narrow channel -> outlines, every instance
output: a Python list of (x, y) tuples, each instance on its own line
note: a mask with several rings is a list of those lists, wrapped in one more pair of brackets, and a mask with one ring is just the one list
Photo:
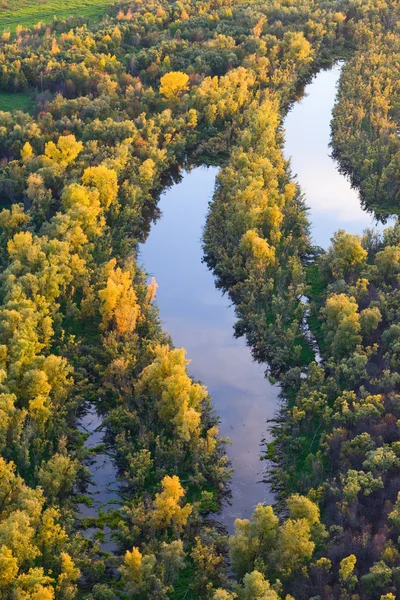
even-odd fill
[(371, 215), (362, 209), (357, 191), (351, 187), (349, 180), (338, 171), (337, 164), (331, 157), (330, 140), (331, 134), (330, 125), (338, 84), (343, 63), (336, 63), (332, 68), (319, 72), (314, 79), (306, 88), (303, 98), (295, 104), (284, 121), (285, 137), (285, 157), (290, 160), (292, 171), (304, 195), (309, 211), (308, 217), (311, 223), (313, 241), (324, 249), (328, 247), (332, 236), (338, 229), (344, 229), (350, 233), (361, 235), (366, 228), (374, 227), (381, 230), (382, 226), (377, 224)]
[(201, 237), (209, 202), (212, 198), (217, 172), (216, 168), (197, 168), (185, 174), (182, 181), (164, 194), (158, 204), (163, 215), (152, 228), (148, 239), (141, 249), (140, 259), (150, 276), (154, 275), (159, 285), (157, 296), (157, 302), (164, 327), (171, 335), (175, 345), (185, 347), (191, 363), (189, 367), (192, 376), (207, 385), (217, 412), (221, 419), (220, 432), (222, 436), (228, 436), (233, 444), (227, 448), (234, 470), (232, 485), (232, 505), (224, 508), (221, 519), (231, 532), (235, 517), (250, 517), (253, 508), (257, 503), (270, 501), (271, 497), (263, 484), (259, 483), (263, 475), (263, 464), (260, 460), (260, 444), (267, 431), (266, 421), (274, 415), (278, 400), (278, 390), (265, 379), (263, 366), (254, 363), (244, 339), (233, 338), (234, 310), (227, 297), (214, 287), (213, 275), (202, 261)]

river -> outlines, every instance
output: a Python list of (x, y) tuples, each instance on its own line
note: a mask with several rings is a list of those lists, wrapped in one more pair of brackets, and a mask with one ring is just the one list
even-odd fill
[[(230, 532), (236, 517), (249, 517), (257, 503), (274, 501), (271, 492), (262, 482), (264, 464), (260, 460), (261, 443), (267, 436), (267, 420), (275, 417), (279, 402), (279, 388), (270, 384), (264, 376), (264, 367), (254, 362), (244, 339), (233, 338), (235, 315), (228, 298), (215, 288), (212, 274), (203, 262), (201, 241), (208, 205), (212, 198), (217, 168), (197, 168), (184, 174), (182, 180), (162, 195), (159, 205), (162, 216), (152, 227), (148, 240), (141, 246), (139, 259), (150, 276), (155, 276), (159, 285), (157, 300), (162, 322), (177, 347), (184, 346), (191, 361), (189, 368), (192, 376), (207, 385), (220, 420), (220, 434), (231, 439), (228, 452), (234, 471), (232, 482), (232, 503), (223, 508), (221, 519)], [(330, 122), (341, 66), (336, 64), (331, 70), (321, 71), (307, 87), (303, 99), (295, 104), (285, 120), (285, 155), (291, 162), (292, 169), (305, 195), (315, 243), (326, 248), (333, 233), (340, 227), (357, 234), (373, 223), (371, 217), (361, 209), (357, 193), (339, 172), (329, 154)], [(111, 460), (103, 455), (91, 465), (96, 505), (117, 501), (114, 488), (116, 472)], [(92, 413), (92, 420), (98, 427), (102, 423)], [(93, 433), (93, 427), (86, 423), (87, 429)], [(104, 468), (99, 468), (99, 460), (103, 462)], [(96, 511), (91, 508), (90, 517)]]
[(382, 229), (382, 225), (377, 225), (372, 216), (361, 208), (358, 192), (351, 187), (349, 180), (339, 173), (337, 166), (330, 155), (330, 123), (342, 64), (338, 63), (328, 70), (320, 71), (314, 79), (306, 88), (303, 98), (294, 105), (285, 120), (285, 157), (290, 160), (292, 170), (301, 188), (310, 211), (308, 217), (312, 226), (312, 236), (315, 243), (326, 249), (334, 232), (344, 228), (347, 232), (360, 235), (365, 228), (372, 227)]

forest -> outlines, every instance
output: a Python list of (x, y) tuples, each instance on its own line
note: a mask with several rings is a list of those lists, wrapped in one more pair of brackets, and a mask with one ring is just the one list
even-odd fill
[[(50, 2), (45, 11), (26, 0), (13, 12), (10, 1), (0, 4), (0, 600), (337, 600), (396, 600), (400, 584), (400, 225), (392, 218), (398, 214), (400, 170), (399, 128), (400, 110), (399, 42), (400, 12), (399, 0), (132, 0), (86, 3), (78, 13), (76, 2)], [(149, 236), (161, 194), (179, 180), (183, 172), (200, 165), (220, 167), (204, 230), (204, 261), (236, 309), (235, 336), (244, 336), (253, 356), (281, 387), (281, 410), (271, 425), (272, 441), (265, 447), (266, 477), (276, 499), (274, 506), (258, 504), (250, 518), (238, 518), (230, 536), (218, 518), (229, 497), (232, 466), (227, 456), (228, 441), (220, 435), (220, 420), (206, 386), (192, 377), (185, 348), (177, 348), (162, 323), (156, 301), (157, 281), (148, 277), (139, 260), (139, 247)], [(332, 119), (332, 154), (359, 193), (362, 206), (388, 227), (358, 236), (339, 229), (326, 252), (313, 242), (306, 200), (284, 155), (283, 118), (317, 72), (339, 60), (345, 60)], [(112, 456), (119, 474), (119, 499), (117, 507), (86, 518), (81, 507), (90, 508), (91, 462), (103, 451)], [(89, 447), (80, 421), (92, 406), (102, 418), (106, 434), (101, 447)], [(110, 535), (116, 550), (108, 551), (104, 536)]]

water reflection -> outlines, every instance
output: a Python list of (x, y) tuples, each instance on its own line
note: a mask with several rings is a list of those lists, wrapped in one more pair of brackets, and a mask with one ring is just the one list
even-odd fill
[(249, 516), (257, 502), (271, 502), (272, 498), (264, 484), (260, 483), (263, 475), (263, 464), (260, 460), (260, 442), (266, 434), (266, 420), (274, 416), (278, 401), (278, 390), (265, 379), (263, 367), (254, 363), (244, 340), (233, 338), (234, 312), (228, 298), (215, 288), (212, 274), (202, 262), (201, 236), (209, 201), (212, 197), (217, 169), (198, 168), (185, 174), (182, 181), (162, 196), (159, 206), (162, 213), (161, 219), (153, 226), (148, 241), (141, 247), (140, 258), (149, 274), (155, 276), (159, 285), (157, 300), (163, 325), (171, 335), (176, 346), (184, 346), (191, 361), (190, 370), (192, 375), (206, 384), (211, 395), (217, 412), (221, 418), (220, 434), (231, 437), (232, 445), (227, 449), (235, 470), (232, 485), (232, 506), (224, 509), (222, 519), (231, 531), (234, 518)]
[[(107, 513), (111, 510), (119, 507), (121, 499), (118, 492), (117, 471), (115, 464), (109, 454), (100, 451), (94, 454), (89, 463), (89, 467), (91, 478), (87, 493), (91, 499), (91, 505), (79, 504), (79, 515), (83, 518), (97, 518), (100, 511)], [(95, 407), (91, 404), (80, 421), (79, 429), (84, 432), (90, 434), (84, 444), (89, 449), (94, 449), (104, 444), (104, 440), (105, 430), (102, 418), (97, 412)], [(111, 553), (116, 551), (117, 547), (116, 543), (111, 539), (111, 530), (106, 524), (102, 531), (98, 528), (88, 528), (82, 533), (87, 537), (92, 539), (101, 533), (104, 540), (101, 544), (102, 550), (107, 551)]]
[[(327, 248), (333, 233), (341, 228), (351, 233), (361, 234), (365, 228), (377, 225), (372, 216), (361, 209), (358, 192), (351, 188), (349, 181), (339, 173), (334, 162), (330, 156), (330, 121), (342, 65), (337, 64), (329, 70), (319, 72), (315, 79), (306, 89), (306, 94), (300, 102), (296, 103), (284, 122), (286, 132), (285, 157), (290, 158), (293, 173), (297, 175), (298, 181), (306, 198), (306, 204), (310, 209), (309, 218), (312, 224), (313, 239), (317, 245)], [(382, 229), (381, 225), (377, 228)]]

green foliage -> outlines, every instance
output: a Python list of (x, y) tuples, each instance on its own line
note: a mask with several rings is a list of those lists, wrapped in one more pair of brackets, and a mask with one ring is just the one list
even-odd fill
[(0, 91), (0, 111), (4, 111), (6, 112), (10, 111), (19, 110), (29, 113), (33, 112), (35, 105), (34, 97), (30, 94), (21, 92), (17, 93), (11, 93)]

